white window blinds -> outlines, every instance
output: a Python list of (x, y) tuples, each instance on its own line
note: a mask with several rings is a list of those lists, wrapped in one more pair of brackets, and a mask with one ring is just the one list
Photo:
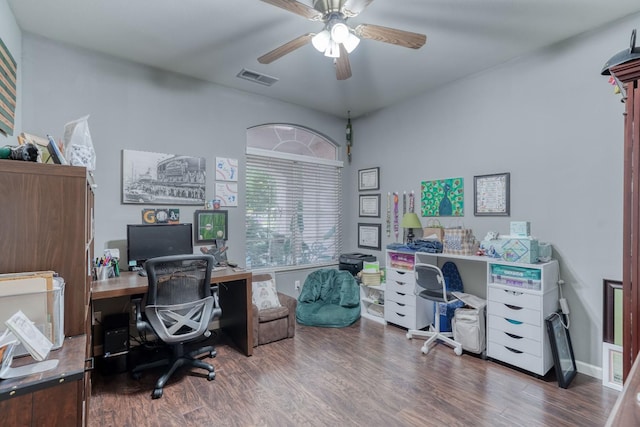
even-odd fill
[(281, 156), (275, 157), (248, 153), (246, 165), (246, 226), (247, 268), (253, 269), (267, 267), (318, 265), (338, 260), (342, 245), (341, 214), (342, 210), (341, 175), (341, 168), (334, 162), (300, 156)]

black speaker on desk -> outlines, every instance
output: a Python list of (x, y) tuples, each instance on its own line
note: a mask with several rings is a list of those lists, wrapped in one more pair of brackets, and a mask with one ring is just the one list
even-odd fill
[(103, 349), (102, 372), (107, 375), (113, 373), (125, 372), (128, 368), (127, 362), (129, 350), (129, 313), (121, 313), (105, 316), (103, 323)]

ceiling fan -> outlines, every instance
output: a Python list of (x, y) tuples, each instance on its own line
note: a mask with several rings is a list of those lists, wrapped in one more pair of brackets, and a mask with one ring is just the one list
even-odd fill
[(337, 80), (345, 80), (352, 76), (348, 54), (352, 52), (360, 42), (360, 38), (371, 39), (409, 48), (418, 49), (426, 43), (426, 35), (370, 24), (361, 24), (352, 29), (346, 23), (348, 19), (356, 16), (364, 10), (373, 0), (313, 0), (313, 8), (295, 0), (260, 0), (267, 3), (304, 17), (312, 21), (320, 21), (325, 24), (324, 29), (318, 33), (307, 33), (296, 38), (259, 57), (258, 61), (263, 64), (268, 64), (297, 49), (311, 42), (316, 49), (335, 61)]

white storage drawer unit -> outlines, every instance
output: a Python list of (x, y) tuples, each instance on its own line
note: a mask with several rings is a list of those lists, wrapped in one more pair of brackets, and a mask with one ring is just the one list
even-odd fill
[[(432, 303), (415, 295), (415, 278), (412, 266), (413, 264), (414, 254), (387, 250), (387, 262), (385, 292), (385, 320), (390, 323), (409, 329), (420, 329), (424, 328), (430, 324), (433, 313)], [(401, 263), (391, 261), (401, 259)]]
[(553, 366), (553, 359), (544, 321), (546, 317), (557, 310), (558, 292), (557, 288), (558, 274), (558, 265), (556, 260), (543, 264), (517, 264), (496, 262), (487, 264), (488, 295), (487, 302), (488, 325), (487, 330), (487, 353), (488, 357), (505, 362), (542, 376)]

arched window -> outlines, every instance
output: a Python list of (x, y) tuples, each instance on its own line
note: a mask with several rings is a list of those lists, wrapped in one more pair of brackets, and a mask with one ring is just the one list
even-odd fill
[(341, 214), (342, 210), (341, 174), (342, 162), (337, 160), (338, 150), (336, 144), (320, 134), (304, 127), (285, 124), (266, 124), (247, 129), (246, 190), (246, 266), (251, 269), (296, 266), (319, 265), (337, 262), (342, 248)]

